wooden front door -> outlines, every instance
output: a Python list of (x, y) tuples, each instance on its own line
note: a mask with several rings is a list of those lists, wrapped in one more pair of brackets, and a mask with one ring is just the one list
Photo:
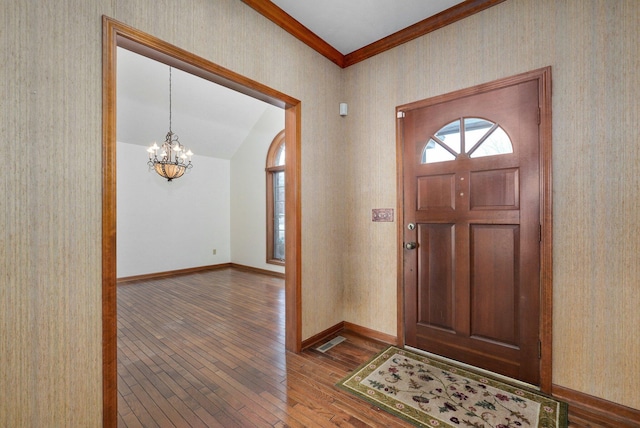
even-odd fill
[(404, 109), (399, 129), (403, 150), (403, 206), (404, 328), (405, 344), (536, 385), (540, 384), (540, 250), (541, 230), (540, 203), (539, 80), (530, 80), (491, 88), (454, 98), (444, 96)]

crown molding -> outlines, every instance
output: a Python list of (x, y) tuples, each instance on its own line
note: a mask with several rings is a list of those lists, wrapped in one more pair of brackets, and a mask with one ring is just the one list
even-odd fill
[(246, 4), (271, 21), (295, 37), (342, 68), (344, 68), (344, 55), (330, 45), (310, 30), (269, 0), (241, 0)]
[(246, 4), (322, 55), (342, 68), (350, 66), (443, 27), (475, 14), (506, 0), (467, 0), (461, 3), (377, 41), (346, 55), (342, 54), (306, 27), (292, 17), (269, 0), (241, 0)]
[(344, 56), (344, 66), (345, 68), (410, 41), (436, 30), (480, 12), (488, 8), (503, 2), (504, 0), (467, 0), (452, 7), (386, 37), (348, 54)]

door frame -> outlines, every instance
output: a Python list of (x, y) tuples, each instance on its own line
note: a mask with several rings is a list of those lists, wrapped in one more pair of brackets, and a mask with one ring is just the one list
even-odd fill
[(429, 106), (534, 80), (538, 80), (538, 93), (540, 110), (539, 119), (540, 171), (540, 213), (541, 231), (540, 254), (540, 319), (539, 323), (540, 339), (540, 390), (546, 393), (551, 393), (552, 381), (552, 314), (553, 310), (552, 227), (552, 141), (551, 66), (546, 67), (490, 82), (402, 105), (396, 107), (396, 138), (397, 202), (397, 269), (398, 273), (397, 284), (397, 334), (399, 345), (403, 346), (406, 342), (405, 338), (404, 279), (403, 256), (404, 219), (403, 186), (403, 123), (402, 119), (404, 111)]
[(301, 351), (301, 152), (301, 102), (296, 99), (213, 63), (191, 53), (103, 15), (102, 22), (103, 39), (102, 46), (102, 109), (103, 115), (102, 148), (102, 356), (103, 378), (103, 427), (117, 426), (117, 345), (116, 208), (116, 109), (117, 46), (121, 47), (279, 107), (285, 109), (285, 201), (286, 228), (285, 239), (285, 249), (287, 256), (287, 264), (285, 272), (285, 349), (296, 353)]

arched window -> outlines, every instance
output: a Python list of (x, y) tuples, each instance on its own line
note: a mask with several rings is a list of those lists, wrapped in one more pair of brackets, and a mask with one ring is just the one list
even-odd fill
[(269, 148), (266, 161), (267, 201), (267, 263), (285, 265), (285, 175), (284, 171), (285, 167), (285, 145), (284, 130), (276, 135)]
[(443, 127), (429, 139), (423, 150), (421, 164), (455, 160), (462, 154), (470, 158), (475, 158), (513, 153), (513, 145), (508, 135), (498, 124), (482, 118), (468, 117), (452, 121)]

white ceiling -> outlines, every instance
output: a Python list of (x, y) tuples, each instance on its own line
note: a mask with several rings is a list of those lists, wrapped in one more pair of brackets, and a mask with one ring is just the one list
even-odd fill
[[(196, 154), (225, 159), (230, 159), (248, 135), (260, 117), (269, 109), (279, 108), (173, 68), (172, 73), (172, 131), (179, 136), (180, 142)], [(271, 0), (279, 7), (321, 38), (345, 55), (462, 2), (462, 0), (324, 0), (311, 1), (290, 0)], [(155, 141), (161, 144), (169, 128), (169, 66), (118, 47), (117, 68), (117, 141), (147, 146)]]
[[(225, 159), (230, 159), (248, 135), (260, 117), (269, 109), (281, 110), (282, 114), (282, 128), (284, 128), (284, 111), (274, 106), (174, 68), (171, 72), (172, 90), (172, 131), (179, 136), (180, 142), (196, 154)], [(121, 142), (149, 146), (155, 141), (162, 144), (169, 129), (169, 66), (118, 47), (117, 66), (117, 140)]]
[(345, 55), (456, 5), (464, 0), (318, 0), (314, 1), (288, 0), (270, 0), (275, 4), (340, 52)]

